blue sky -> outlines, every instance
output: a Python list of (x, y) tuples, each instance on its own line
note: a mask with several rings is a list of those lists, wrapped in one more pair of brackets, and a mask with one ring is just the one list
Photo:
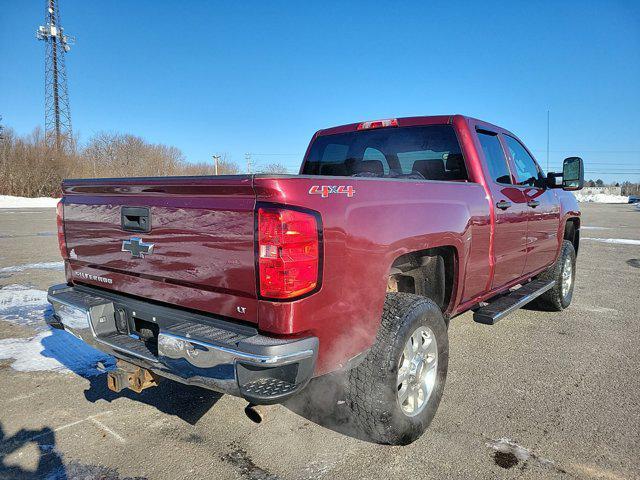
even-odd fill
[[(551, 167), (558, 166), (564, 156), (579, 155), (585, 159), (588, 178), (640, 180), (640, 1), (502, 2), (503, 6), (486, 2), (291, 2), (101, 1), (61, 0), (61, 17), (67, 33), (77, 36), (77, 44), (67, 56), (73, 127), (83, 140), (101, 130), (127, 132), (181, 148), (189, 161), (209, 161), (213, 153), (223, 152), (244, 166), (244, 152), (252, 152), (256, 162), (279, 161), (296, 171), (311, 135), (319, 128), (361, 120), (426, 114), (465, 113), (506, 127), (521, 137), (546, 167), (546, 110), (551, 109)], [(33, 37), (37, 26), (43, 23), (45, 1), (3, 1), (0, 21), (0, 111), (4, 124), (24, 134), (43, 123), (44, 45)]]

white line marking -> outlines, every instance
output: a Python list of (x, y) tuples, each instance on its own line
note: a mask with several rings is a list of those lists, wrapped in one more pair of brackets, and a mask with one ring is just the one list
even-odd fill
[(629, 239), (613, 238), (601, 238), (583, 237), (582, 240), (588, 240), (600, 242), (605, 243), (617, 244), (634, 245), (640, 245), (640, 240)]
[(95, 424), (98, 426), (103, 430), (110, 434), (121, 443), (126, 443), (126, 440), (118, 434), (103, 423), (98, 420), (94, 418), (89, 419)]
[[(25, 442), (30, 442), (40, 438), (48, 436), (52, 434), (66, 429), (77, 425), (89, 420), (94, 421), (96, 417), (104, 415), (111, 414), (113, 411), (105, 411), (70, 423), (54, 428), (48, 432), (42, 433), (29, 437)], [(112, 431), (109, 432), (124, 441), (124, 439)], [(17, 440), (9, 443), (15, 443), (19, 440)]]
[(36, 392), (31, 392), (33, 393), (21, 395), (8, 399), (7, 401), (11, 402), (24, 400), (32, 397), (36, 395)]

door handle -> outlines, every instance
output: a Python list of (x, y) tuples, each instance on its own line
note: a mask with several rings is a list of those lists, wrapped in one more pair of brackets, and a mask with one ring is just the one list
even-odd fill
[(500, 200), (502, 201), (497, 202), (496, 207), (502, 210), (505, 210), (511, 207), (512, 205), (512, 203), (508, 201), (504, 200)]
[(531, 200), (527, 202), (527, 205), (530, 207), (535, 208), (540, 205), (540, 202), (536, 200)]

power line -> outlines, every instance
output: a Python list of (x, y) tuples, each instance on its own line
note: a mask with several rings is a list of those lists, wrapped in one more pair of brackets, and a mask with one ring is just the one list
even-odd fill
[(251, 155), (256, 156), (301, 156), (300, 154), (288, 153), (253, 153), (252, 151)]
[[(615, 166), (623, 166), (632, 165), (628, 162), (596, 162), (586, 161), (588, 162), (584, 162), (588, 165), (596, 165)], [(562, 163), (561, 162), (557, 163), (555, 162), (551, 164), (554, 165), (562, 165)]]
[[(628, 154), (636, 153), (640, 153), (640, 150), (585, 150), (578, 148), (573, 149), (567, 149), (549, 150), (550, 152), (557, 153), (575, 152), (584, 153), (630, 153)], [(538, 152), (542, 152), (547, 150), (541, 149), (531, 149), (531, 151)]]

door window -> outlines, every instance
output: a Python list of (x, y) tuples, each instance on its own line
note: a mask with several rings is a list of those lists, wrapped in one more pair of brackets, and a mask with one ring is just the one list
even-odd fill
[(511, 157), (515, 167), (518, 185), (527, 186), (535, 186), (539, 185), (540, 176), (540, 172), (534, 160), (520, 142), (506, 134), (504, 137)]
[(491, 177), (496, 182), (502, 184), (512, 184), (510, 172), (507, 163), (501, 143), (497, 135), (489, 132), (484, 132), (478, 131), (478, 136)]

